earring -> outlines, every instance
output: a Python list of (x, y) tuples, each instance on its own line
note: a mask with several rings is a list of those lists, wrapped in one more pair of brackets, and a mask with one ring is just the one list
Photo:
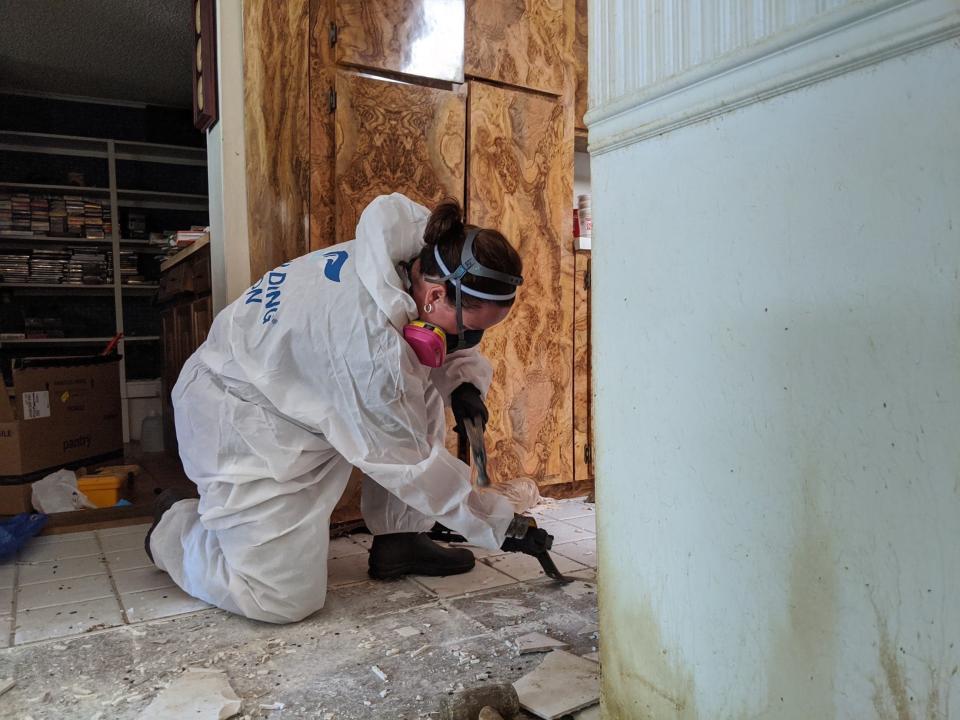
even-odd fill
[(433, 305), (430, 303), (428, 303), (423, 306), (423, 309), (424, 313), (428, 314), (432, 313), (433, 309)]

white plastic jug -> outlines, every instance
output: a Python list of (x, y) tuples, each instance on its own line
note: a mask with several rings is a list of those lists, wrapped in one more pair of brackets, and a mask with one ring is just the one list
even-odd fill
[(141, 448), (143, 452), (163, 452), (164, 448), (163, 427), (162, 418), (156, 411), (152, 411), (148, 416), (143, 419), (141, 427)]

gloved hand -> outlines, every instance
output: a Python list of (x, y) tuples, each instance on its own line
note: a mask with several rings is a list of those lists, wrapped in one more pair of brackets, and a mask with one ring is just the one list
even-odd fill
[(532, 518), (521, 515), (515, 515), (513, 521), (508, 529), (506, 538), (501, 549), (507, 552), (520, 552), (535, 556), (550, 550), (552, 546), (553, 537), (544, 530), (537, 527), (535, 522)]
[(480, 390), (470, 383), (461, 383), (451, 394), (451, 405), (456, 421), (455, 431), (462, 435), (465, 431), (463, 424), (463, 419), (471, 419), (484, 427), (490, 415), (484, 403)]

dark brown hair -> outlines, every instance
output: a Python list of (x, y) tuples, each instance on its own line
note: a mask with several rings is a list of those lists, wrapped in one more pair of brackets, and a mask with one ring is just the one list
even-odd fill
[[(463, 211), (456, 199), (446, 197), (434, 210), (429, 217), (424, 235), (425, 246), (420, 254), (420, 271), (423, 275), (442, 278), (445, 274), (439, 266), (434, 254), (434, 247), (438, 247), (444, 263), (451, 273), (460, 266), (461, 255), (467, 232), (476, 226), (464, 224)], [(491, 269), (522, 277), (523, 265), (518, 252), (498, 230), (482, 229), (473, 241), (473, 254), (481, 264)], [(494, 294), (510, 294), (516, 287), (494, 279), (468, 274), (462, 280), (463, 286), (482, 292)], [(504, 307), (511, 307), (515, 300), (488, 301), (463, 293), (462, 298), (463, 307), (476, 307), (485, 302), (491, 302)], [(445, 285), (448, 298), (452, 303), (457, 293), (454, 284), (448, 280)]]

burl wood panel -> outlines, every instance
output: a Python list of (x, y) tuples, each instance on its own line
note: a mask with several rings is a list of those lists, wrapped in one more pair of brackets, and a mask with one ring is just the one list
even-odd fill
[(338, 242), (353, 239), (361, 211), (379, 194), (400, 192), (430, 208), (447, 195), (463, 201), (465, 169), (465, 86), (456, 92), (361, 76), (338, 70), (336, 81), (337, 95), (336, 124), (336, 236)]
[(571, 220), (573, 131), (572, 104), (538, 94), (471, 82), (469, 102), (469, 154), (468, 221), (499, 229), (520, 250), (524, 264), (524, 283), (508, 320), (486, 333), (481, 349), (494, 365), (495, 376), (487, 403), (491, 414), (487, 435), (491, 479), (504, 480), (521, 475), (531, 477), (541, 484), (569, 482), (573, 479), (572, 395), (573, 261)]
[(256, 277), (284, 262), (305, 253), (308, 245), (310, 143), (308, 109), (309, 87), (309, 4), (305, 1), (243, 0), (244, 61), (244, 96), (247, 196), (251, 275)]
[(586, 126), (583, 119), (588, 107), (588, 0), (575, 0), (575, 12), (573, 32), (573, 50), (576, 79), (575, 100), (575, 127), (580, 130), (586, 131)]
[(329, 44), (329, 24), (334, 16), (331, 7), (332, 0), (310, 0), (310, 86), (309, 90), (310, 194), (309, 247), (310, 251), (328, 247), (336, 243), (334, 170), (335, 166), (335, 114), (330, 108), (330, 97), (334, 90), (336, 73), (332, 66), (334, 53)]
[(465, 10), (464, 0), (338, 0), (336, 12), (338, 35), (336, 45), (336, 58), (338, 63), (382, 70), (445, 81), (463, 82), (464, 34)]
[(575, 254), (574, 298), (573, 353), (574, 370), (573, 389), (574, 481), (585, 481), (593, 478), (593, 464), (587, 462), (585, 450), (588, 446), (592, 446), (592, 402), (590, 336), (590, 294), (586, 281), (590, 266), (590, 254), (581, 252)]
[(465, 58), (465, 72), (467, 76), (491, 80), (559, 95), (564, 89), (564, 65), (571, 40), (564, 0), (471, 0), (467, 7)]

